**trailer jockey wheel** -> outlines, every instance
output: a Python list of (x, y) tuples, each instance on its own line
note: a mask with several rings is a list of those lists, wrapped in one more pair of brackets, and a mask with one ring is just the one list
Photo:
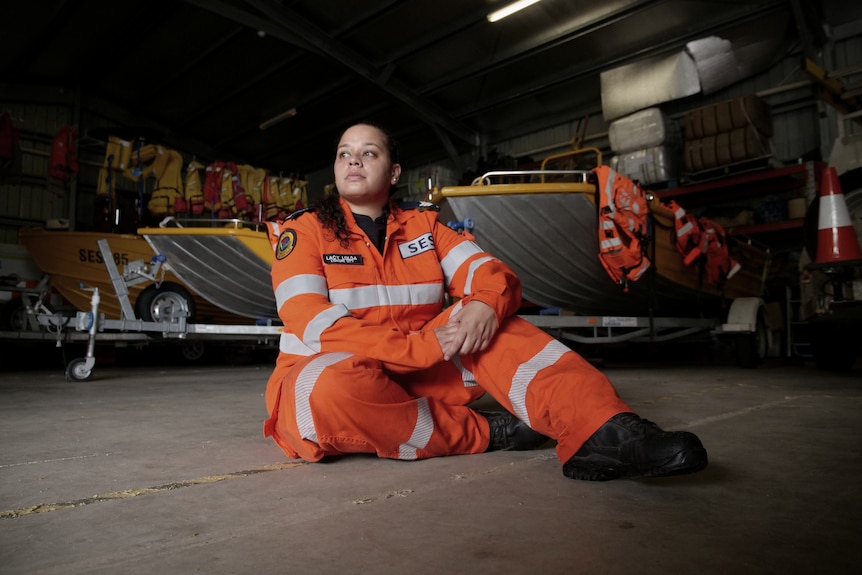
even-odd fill
[(146, 288), (138, 297), (135, 303), (135, 311), (137, 316), (144, 321), (153, 322), (171, 322), (185, 314), (188, 323), (194, 323), (195, 305), (191, 295), (183, 286), (170, 282), (163, 282), (158, 287), (154, 284)]
[(68, 365), (65, 374), (67, 381), (84, 381), (89, 380), (92, 376), (92, 363), (85, 358), (79, 358), (71, 361)]

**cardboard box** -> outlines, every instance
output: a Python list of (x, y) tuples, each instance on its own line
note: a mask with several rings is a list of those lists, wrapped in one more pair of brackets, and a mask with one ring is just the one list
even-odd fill
[(685, 149), (684, 162), (685, 170), (689, 172), (695, 172), (703, 170), (704, 168), (702, 153), (702, 139), (691, 139), (686, 141)]
[(717, 165), (724, 165), (732, 163), (731, 148), (730, 132), (722, 132), (716, 135), (716, 155)]
[(710, 169), (718, 166), (717, 147), (717, 139), (715, 135), (707, 136), (702, 139), (702, 149), (701, 151), (704, 169)]
[(704, 136), (701, 115), (702, 117), (702, 109), (697, 109), (691, 111), (686, 114), (685, 132), (687, 140), (698, 140)]
[(686, 114), (686, 139), (698, 139), (749, 126), (754, 127), (760, 134), (771, 138), (773, 131), (771, 113), (768, 105), (754, 93), (702, 107), (691, 111)]
[(734, 129), (730, 134), (731, 157), (733, 162), (738, 162), (753, 158), (764, 156), (769, 154), (769, 147), (768, 140), (763, 136), (752, 126)]
[(751, 94), (734, 99), (730, 103), (730, 109), (733, 128), (739, 128), (753, 126), (762, 136), (771, 137), (773, 134), (773, 130), (771, 112), (768, 105), (760, 98), (754, 94)]

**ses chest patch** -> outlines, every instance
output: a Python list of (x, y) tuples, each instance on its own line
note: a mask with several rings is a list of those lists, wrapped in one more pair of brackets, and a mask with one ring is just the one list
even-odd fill
[(403, 259), (406, 259), (434, 249), (434, 239), (431, 232), (427, 232), (409, 241), (400, 243), (397, 245)]

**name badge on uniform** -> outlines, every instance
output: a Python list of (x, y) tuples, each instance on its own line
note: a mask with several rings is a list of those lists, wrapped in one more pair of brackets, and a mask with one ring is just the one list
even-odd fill
[(359, 254), (324, 254), (323, 259), (324, 263), (329, 264), (358, 265), (363, 265), (363, 257)]
[(431, 232), (428, 232), (416, 238), (407, 242), (401, 243), (398, 246), (403, 259), (409, 258), (427, 251), (430, 251), (434, 249), (434, 240)]

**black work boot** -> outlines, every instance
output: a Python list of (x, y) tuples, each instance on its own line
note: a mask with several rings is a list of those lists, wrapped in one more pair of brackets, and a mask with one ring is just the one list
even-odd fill
[(533, 430), (511, 413), (505, 412), (493, 412), (476, 410), (477, 412), (488, 420), (490, 431), (490, 442), (486, 451), (507, 450), (531, 450), (536, 448), (547, 441), (547, 437)]
[(692, 433), (683, 431), (665, 432), (655, 424), (632, 413), (620, 413), (609, 420), (592, 435), (572, 458), (563, 465), (563, 475), (576, 479), (602, 481), (619, 478), (629, 478), (674, 475), (696, 472), (707, 466), (707, 453), (698, 437)]

